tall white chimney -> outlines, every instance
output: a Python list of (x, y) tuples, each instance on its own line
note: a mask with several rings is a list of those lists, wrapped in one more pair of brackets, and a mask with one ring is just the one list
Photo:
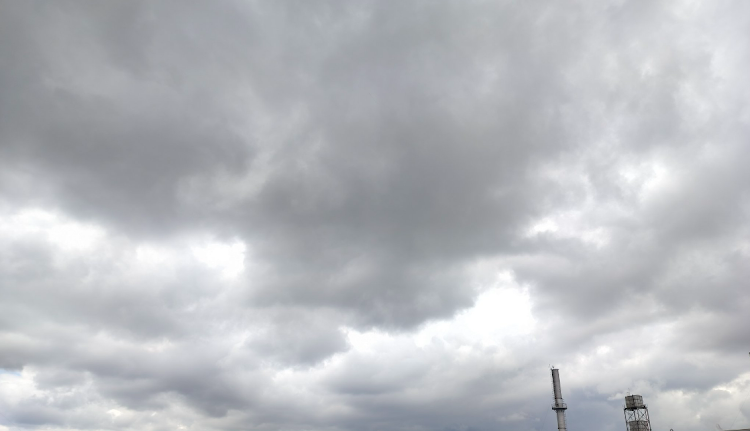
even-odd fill
[(551, 408), (556, 412), (558, 428), (559, 431), (566, 431), (565, 411), (567, 407), (561, 395), (561, 388), (559, 376), (559, 370), (553, 367), (551, 370), (553, 387), (554, 401)]

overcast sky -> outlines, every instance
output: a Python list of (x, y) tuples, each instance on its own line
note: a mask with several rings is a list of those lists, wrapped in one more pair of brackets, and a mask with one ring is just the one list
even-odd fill
[(750, 426), (750, 1), (335, 1), (1, 0), (0, 5), (0, 431), (19, 430), (555, 431), (549, 365), (559, 366), (570, 431), (626, 431), (621, 404), (627, 391), (645, 396), (655, 431), (709, 431)]

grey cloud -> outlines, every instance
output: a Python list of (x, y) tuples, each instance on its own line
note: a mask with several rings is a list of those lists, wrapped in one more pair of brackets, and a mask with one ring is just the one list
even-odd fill
[[(594, 427), (612, 431), (622, 426), (618, 399), (629, 386), (653, 400), (655, 425), (695, 431), (730, 414), (750, 422), (742, 397), (746, 395), (748, 223), (747, 86), (744, 75), (750, 56), (743, 38), (750, 15), (745, 3), (610, 1), (560, 5), (544, 2), (269, 3), (234, 1), (188, 4), (172, 1), (115, 3), (68, 0), (53, 3), (3, 1), (0, 28), (0, 289), (0, 366), (0, 404), (9, 430), (64, 426), (71, 429), (437, 429), (551, 429), (546, 368), (551, 361), (563, 368), (572, 428)], [(496, 282), (476, 281), (476, 262), (493, 261), (493, 271), (512, 274), (513, 288), (528, 293), (534, 322), (528, 333), (481, 338), (476, 327), (459, 328), (466, 340), (440, 333), (425, 343), (420, 331), (455, 325)], [(243, 243), (245, 270), (232, 279), (199, 260), (191, 249), (206, 240)], [(77, 252), (54, 242), (54, 222), (95, 226), (103, 237)], [(48, 226), (20, 216), (33, 209), (57, 216)], [(704, 395), (708, 401), (695, 421), (682, 414)], [(138, 255), (151, 246), (157, 258)]]
[(331, 325), (337, 318), (322, 310), (311, 313), (303, 308), (291, 308), (267, 314), (261, 319), (265, 324), (265, 328), (257, 335), (251, 336), (247, 343), (246, 348), (268, 360), (294, 365), (310, 365), (329, 357), (335, 353), (345, 350), (349, 347), (345, 337), (341, 331)]

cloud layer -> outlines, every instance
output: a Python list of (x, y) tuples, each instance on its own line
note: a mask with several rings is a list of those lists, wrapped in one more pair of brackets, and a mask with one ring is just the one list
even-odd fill
[(750, 312), (750, 169), (749, 49), (745, 39), (750, 13), (747, 2), (439, 2), (163, 2), (11, 1), (3, 2), (0, 17), (0, 362), (0, 429), (121, 430), (553, 430), (548, 365), (560, 366), (571, 429), (623, 430), (621, 402), (626, 391), (644, 394), (655, 429), (747, 428), (750, 424)]

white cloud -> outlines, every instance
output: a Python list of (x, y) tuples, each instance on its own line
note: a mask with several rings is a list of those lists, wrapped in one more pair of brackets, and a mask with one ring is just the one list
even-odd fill
[(200, 262), (210, 268), (218, 271), (225, 277), (230, 278), (234, 278), (238, 276), (244, 271), (246, 247), (242, 241), (236, 240), (230, 242), (207, 241), (191, 246), (192, 253)]
[(99, 244), (105, 235), (103, 229), (97, 225), (78, 222), (55, 212), (34, 208), (20, 209), (10, 214), (4, 214), (0, 216), (0, 234), (9, 239), (16, 239), (22, 237), (33, 237), (45, 241), (65, 252), (86, 252), (91, 250)]

